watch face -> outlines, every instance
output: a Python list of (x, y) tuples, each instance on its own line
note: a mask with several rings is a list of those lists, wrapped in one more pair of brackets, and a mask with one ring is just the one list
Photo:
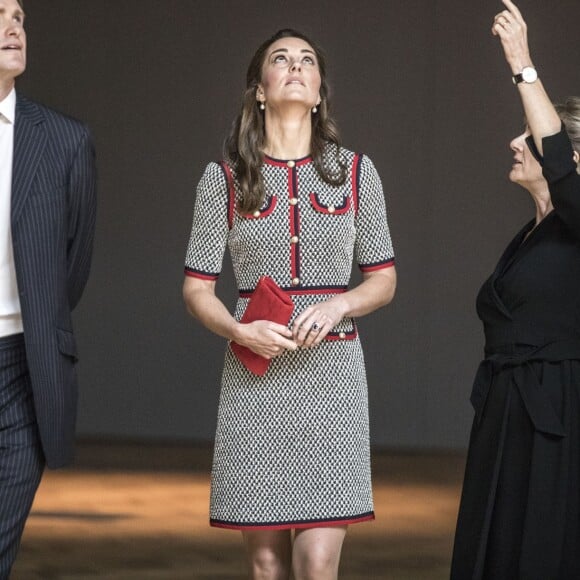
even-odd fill
[(536, 69), (532, 67), (525, 67), (522, 71), (522, 78), (524, 82), (528, 83), (532, 83), (536, 81), (538, 77)]

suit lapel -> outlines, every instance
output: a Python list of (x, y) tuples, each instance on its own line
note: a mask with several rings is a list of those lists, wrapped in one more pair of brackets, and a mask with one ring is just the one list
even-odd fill
[(11, 209), (11, 220), (13, 225), (16, 223), (23, 209), (40, 160), (46, 144), (46, 136), (43, 125), (44, 118), (39, 108), (33, 103), (17, 95), (14, 134), (13, 167)]

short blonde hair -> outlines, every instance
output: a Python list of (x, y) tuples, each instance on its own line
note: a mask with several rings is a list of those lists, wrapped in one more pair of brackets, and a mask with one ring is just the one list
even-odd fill
[[(566, 98), (563, 103), (557, 103), (554, 105), (557, 112), (564, 125), (569, 136), (574, 150), (580, 153), (580, 97), (572, 96)], [(579, 163), (578, 170), (580, 174), (580, 165)]]

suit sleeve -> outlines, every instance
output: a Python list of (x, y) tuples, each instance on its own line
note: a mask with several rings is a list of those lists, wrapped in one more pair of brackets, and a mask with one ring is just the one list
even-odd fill
[(576, 236), (580, 238), (580, 176), (577, 172), (577, 167), (573, 159), (573, 151), (571, 143), (563, 126), (559, 133), (542, 139), (543, 154), (542, 164), (543, 174), (548, 183), (552, 201), (555, 211), (566, 225), (573, 231)]
[(94, 148), (90, 132), (85, 128), (78, 143), (69, 172), (67, 193), (68, 205), (68, 241), (67, 250), (69, 302), (71, 309), (75, 308), (80, 299), (88, 279), (91, 261), (96, 217), (96, 173)]

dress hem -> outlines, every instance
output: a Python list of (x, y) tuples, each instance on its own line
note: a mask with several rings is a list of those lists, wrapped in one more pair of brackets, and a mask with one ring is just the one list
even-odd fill
[(215, 527), (234, 530), (262, 530), (266, 529), (273, 530), (305, 529), (309, 528), (328, 527), (354, 524), (376, 519), (373, 511), (360, 515), (347, 518), (326, 519), (290, 522), (256, 523), (258, 522), (246, 523), (239, 523), (219, 520), (210, 518), (210, 526)]

